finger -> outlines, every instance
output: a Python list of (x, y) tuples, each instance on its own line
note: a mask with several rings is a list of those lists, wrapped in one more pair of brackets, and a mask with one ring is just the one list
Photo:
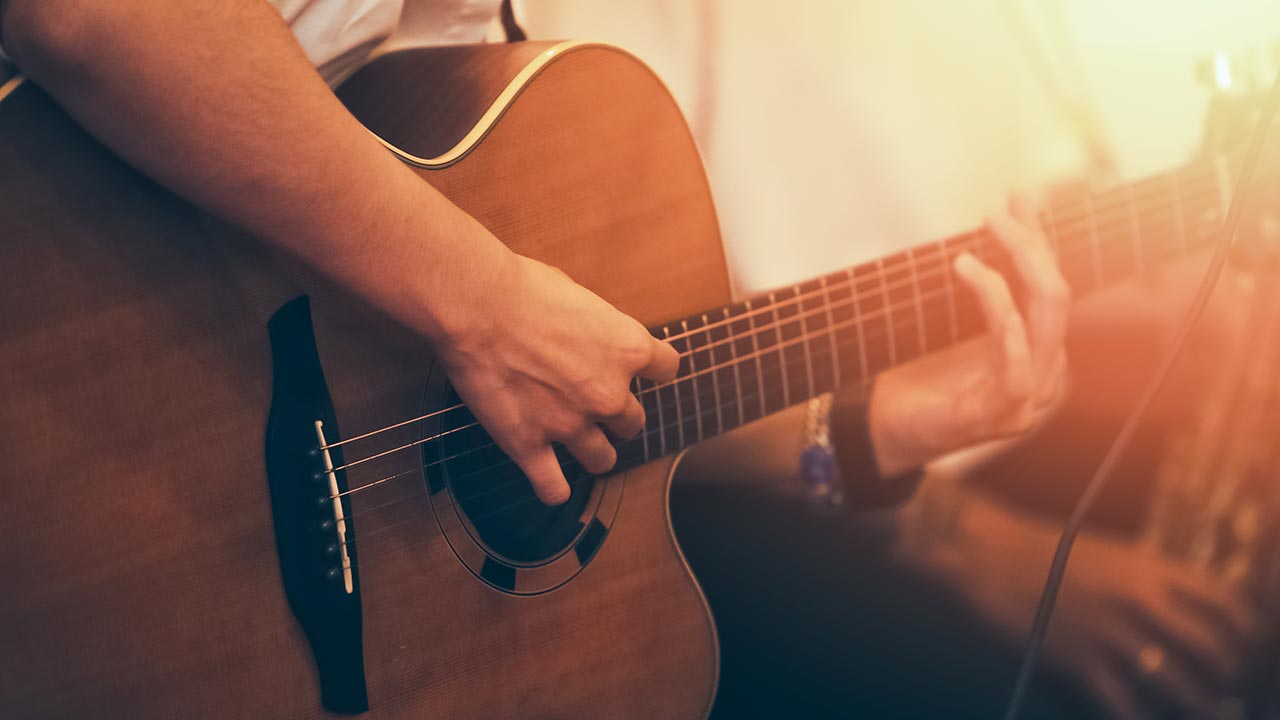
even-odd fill
[(1040, 212), (1042, 204), (1039, 198), (1034, 194), (1022, 191), (1014, 191), (1009, 194), (1008, 201), (1009, 213), (1021, 223), (1036, 228), (1040, 228)]
[(1007, 284), (1000, 275), (969, 252), (961, 252), (955, 259), (953, 265), (957, 275), (975, 295), (978, 300), (988, 330), (994, 332), (1003, 328), (1007, 317), (1017, 312), (1012, 296)]
[(565, 446), (590, 474), (598, 475), (608, 472), (615, 465), (617, 458), (617, 452), (599, 427), (593, 425), (576, 436), (563, 442)]
[(635, 374), (641, 377), (658, 382), (667, 382), (675, 378), (679, 370), (681, 358), (679, 353), (668, 343), (656, 339), (652, 340), (650, 360)]
[(639, 433), (645, 426), (646, 415), (644, 409), (637, 398), (632, 395), (624, 410), (616, 415), (603, 419), (602, 423), (615, 439), (622, 440), (630, 439)]
[(1054, 375), (1066, 332), (1070, 299), (1069, 289), (1059, 269), (1055, 258), (1042, 233), (1005, 215), (997, 214), (988, 218), (987, 225), (993, 235), (1007, 252), (1026, 291), (1028, 334), (1034, 371), (1041, 387), (1057, 381)]
[(571, 491), (559, 461), (550, 445), (544, 445), (540, 449), (513, 459), (528, 478), (537, 497), (546, 505), (560, 505), (568, 500)]
[(1041, 409), (1050, 405), (1062, 395), (1067, 387), (1068, 379), (1066, 370), (1067, 361), (1065, 348), (1060, 348), (1056, 358), (1051, 366), (1047, 377), (1041, 379), (1033, 400), (1036, 409)]
[(1008, 401), (1019, 402), (1030, 396), (1032, 383), (1028, 344), (1025, 327), (1014, 303), (1009, 287), (1001, 275), (967, 252), (962, 252), (955, 260), (954, 267), (958, 276), (976, 294), (992, 341)]

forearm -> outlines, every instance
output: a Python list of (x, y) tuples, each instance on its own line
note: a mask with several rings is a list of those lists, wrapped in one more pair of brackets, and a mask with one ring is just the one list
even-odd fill
[(62, 0), (0, 0), (0, 28), (7, 51), (27, 75), (48, 91), (80, 124), (133, 166), (203, 208), (298, 257), (387, 312), (436, 338), (467, 324), (465, 298), (488, 286), (510, 252), (474, 221), (390, 155), (343, 107), (317, 74), (276, 11), (264, 0), (230, 0), (213, 4), (163, 0), (127, 3)]

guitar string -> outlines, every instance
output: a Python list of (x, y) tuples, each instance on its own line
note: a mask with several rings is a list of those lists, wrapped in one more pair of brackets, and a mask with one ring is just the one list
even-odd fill
[[(737, 356), (727, 363), (718, 363), (685, 375), (670, 383), (652, 386), (636, 394), (640, 396), (678, 385), (704, 375), (718, 371), (744, 361), (766, 356), (776, 350), (781, 350), (824, 335), (832, 335), (836, 331), (860, 325), (865, 329), (867, 323), (928, 302), (951, 295), (950, 289), (943, 289), (936, 292), (921, 293), (916, 297), (894, 304), (883, 306), (838, 323), (824, 324), (810, 333), (803, 319), (811, 317), (817, 312), (792, 316), (777, 324), (755, 330), (745, 336), (754, 337), (767, 333), (775, 333), (783, 339), (775, 346)], [(334, 470), (346, 469), (417, 446), (446, 435), (476, 426), (475, 422), (462, 426), (348, 463), (343, 464)], [(713, 348), (725, 346), (730, 343), (715, 342), (691, 348), (684, 354), (714, 353)], [(802, 335), (792, 338), (785, 338), (785, 325), (794, 325), (802, 327)], [(383, 478), (344, 492), (349, 494), (393, 478)], [(909, 331), (914, 318), (906, 318)], [(745, 337), (739, 336), (733, 342), (742, 342)]]
[[(707, 409), (685, 417), (679, 413), (673, 422), (651, 429), (646, 427), (645, 431), (617, 445), (618, 449), (622, 449), (631, 444), (643, 441), (645, 437), (661, 433), (696, 422), (700, 423), (702, 417), (711, 416), (724, 409), (728, 405), (723, 403), (718, 406), (714, 402), (718, 387), (713, 385), (708, 389), (695, 382), (693, 389), (696, 399), (693, 404), (698, 408), (698, 401), (704, 399), (710, 401)], [(795, 379), (795, 373), (787, 368), (785, 361), (780, 356), (778, 368), (772, 373), (779, 376), (778, 381), (769, 383), (767, 389), (776, 391)], [(490, 443), (485, 446), (464, 451), (400, 473), (393, 477), (415, 474), (421, 470), (447, 462), (456, 458), (495, 445)], [(515, 464), (504, 456), (504, 460), (451, 479), (456, 482), (479, 473), (491, 471)], [(522, 476), (511, 481), (487, 488), (464, 498), (459, 498), (457, 502), (463, 502), (499, 489), (527, 481)], [(837, 343), (835, 354), (831, 362), (833, 377), (837, 374), (834, 366), (842, 347), (847, 351), (849, 344), (857, 345), (853, 338)], [(812, 347), (810, 352), (820, 359), (825, 358), (832, 351), (827, 344), (820, 344)], [(364, 515), (371, 511), (397, 502), (401, 499), (363, 508), (357, 513), (353, 512), (349, 517), (353, 517), (357, 514)], [(744, 394), (732, 393), (739, 396), (739, 403), (745, 406), (747, 398), (757, 398), (757, 394), (749, 392)], [(688, 404), (688, 399), (675, 398), (671, 404), (662, 407), (678, 408), (681, 403)], [(576, 460), (571, 459), (561, 464), (562, 468), (567, 469), (573, 465), (580, 464)], [(864, 377), (876, 374), (863, 367), (861, 371)], [(721, 424), (712, 434), (713, 436), (726, 431)], [(880, 335), (886, 337), (891, 335), (887, 325)], [(706, 434), (699, 432), (696, 442), (700, 442)], [(928, 348), (921, 348), (921, 355), (929, 353)], [(937, 319), (938, 313), (930, 313), (930, 317)], [(762, 413), (767, 413), (767, 408), (762, 403)], [(803, 372), (799, 377), (807, 379)], [(368, 484), (356, 489), (372, 486)], [(811, 355), (810, 364), (815, 356)]]
[[(830, 308), (824, 307), (785, 318), (776, 323), (753, 329), (748, 335), (754, 338), (765, 333), (772, 333), (782, 340), (777, 347), (778, 351), (825, 334), (830, 336), (836, 331), (852, 325), (863, 325), (880, 317), (893, 314), (897, 311), (951, 294), (948, 289), (937, 292), (918, 293), (915, 298), (876, 309), (840, 323), (825, 323), (809, 333), (808, 321), (818, 314), (826, 315)], [(771, 346), (758, 351), (735, 357), (728, 363), (718, 363), (686, 375), (672, 382), (651, 387), (636, 393), (638, 396), (695, 380), (697, 376), (717, 372), (725, 367), (758, 357), (762, 357), (773, 351)], [(344, 469), (416, 446), (451, 433), (477, 425), (472, 423), (426, 438), (353, 462), (340, 465), (338, 469)], [(714, 359), (715, 349), (744, 341), (742, 335), (718, 342), (713, 340), (707, 344), (691, 347), (683, 354), (692, 356), (699, 353), (708, 354)], [(798, 326), (801, 330), (801, 337), (787, 339), (785, 331), (787, 325)], [(363, 489), (366, 485), (341, 493), (348, 494)], [(371, 487), (389, 478), (366, 484)], [(665, 407), (659, 402), (659, 412)], [(920, 327), (917, 332), (925, 332)], [(711, 338), (708, 331), (705, 336)]]
[[(889, 272), (882, 267), (876, 275), (853, 276), (851, 267), (846, 280), (787, 298), (773, 305), (766, 305), (742, 314), (682, 332), (663, 339), (669, 341), (691, 336), (702, 331), (744, 320), (756, 315), (801, 305), (805, 301), (833, 291), (840, 292), (848, 288), (852, 292), (858, 289), (859, 284), (880, 279), (883, 283)], [(1080, 252), (1116, 242), (1116, 238), (1102, 238), (1103, 233), (1114, 229), (1126, 219), (1131, 227), (1134, 222), (1133, 206), (1141, 204), (1139, 200), (1126, 200), (1123, 209), (1131, 216), (1124, 218), (1109, 217), (1102, 223), (1098, 222), (1100, 214), (1112, 215), (1115, 208), (1107, 209), (1095, 208), (1093, 213), (1084, 213), (1080, 219), (1092, 217), (1090, 223), (1092, 231), (1071, 249), (1066, 246), (1068, 238), (1064, 238), (1055, 250), (1060, 259), (1074, 252)], [(934, 245), (938, 249), (932, 257), (922, 254), (920, 258), (912, 258), (912, 262), (936, 262), (953, 250), (971, 249), (961, 245), (973, 245), (973, 249), (980, 252), (993, 242), (979, 230)], [(341, 446), (454, 410), (465, 408), (462, 403), (450, 407), (439, 409), (425, 415), (406, 420), (323, 446), (322, 450)], [(1179, 193), (1168, 198), (1159, 198), (1161, 203), (1176, 207), (1184, 204), (1189, 199), (1202, 199), (1217, 188), (1201, 189), (1190, 197), (1181, 197), (1181, 189), (1191, 189), (1211, 177), (1198, 170), (1198, 177), (1179, 186)], [(900, 289), (903, 285), (939, 277), (941, 274), (925, 275), (921, 274), (913, 278), (908, 277), (898, 283), (896, 289)], [(1068, 224), (1072, 218), (1055, 218), (1054, 227), (1059, 228)], [(1122, 237), (1117, 242), (1134, 243), (1135, 238)], [(882, 287), (867, 288), (871, 292), (880, 292)], [(1156, 182), (1155, 178), (1140, 182)], [(1143, 199), (1151, 200), (1151, 194)], [(1055, 235), (1065, 234), (1059, 230)], [(1170, 176), (1166, 174), (1157, 178)]]
[[(938, 257), (947, 255), (953, 248), (948, 246), (976, 238), (980, 241), (989, 239), (984, 229), (978, 228), (947, 239), (922, 246), (932, 250), (932, 257), (924, 255), (912, 258), (912, 262), (918, 262), (922, 260), (932, 260)], [(711, 324), (672, 335), (663, 340), (673, 340), (692, 335), (704, 329), (710, 328), (771, 311), (773, 306), (765, 306), (737, 316)], [(1060, 226), (1065, 226), (1076, 220), (1083, 222), (1090, 219), (1093, 213), (1086, 211), (1074, 216), (1068, 215), (1060, 217), (1052, 216), (1054, 228), (1046, 228), (1046, 233), (1053, 230), (1053, 235), (1062, 234)], [(1132, 203), (1126, 198), (1123, 210), (1127, 210), (1130, 204), (1141, 204), (1145, 201), (1155, 199), (1161, 203), (1160, 209), (1164, 209), (1165, 204), (1172, 206), (1176, 204), (1169, 198), (1152, 198), (1155, 192), (1168, 193), (1170, 189), (1166, 188), (1161, 191), (1157, 189), (1151, 193), (1134, 194)], [(1212, 174), (1197, 170), (1198, 176), (1186, 183), (1186, 187), (1194, 187), (1207, 179), (1215, 179)], [(805, 299), (820, 296), (824, 290), (820, 288), (784, 300), (784, 301)], [(1108, 208), (1098, 208), (1110, 214), (1119, 203), (1114, 203)], [(874, 279), (877, 275), (868, 274), (861, 277), (861, 280)], [(846, 279), (839, 282), (848, 283), (853, 279), (853, 275), (846, 275)], [(1041, 212), (1043, 226), (1043, 219), (1049, 214)], [(913, 251), (920, 248), (911, 248), (907, 252)], [(1153, 178), (1142, 182), (1153, 182)], [(1198, 192), (1206, 192), (1203, 188)], [(846, 270), (851, 272), (854, 267)], [(1085, 241), (1090, 240), (1086, 235)], [(1217, 188), (1210, 188), (1212, 192)], [(759, 299), (759, 295), (752, 299)], [(812, 280), (800, 284), (806, 284)]]
[[(1161, 210), (1165, 204), (1176, 207), (1179, 203), (1183, 188), (1192, 189), (1206, 180), (1216, 179), (1211, 164), (1206, 163), (1198, 166), (1190, 166), (1194, 171), (1194, 176), (1183, 182), (1178, 182), (1177, 177), (1179, 173), (1186, 172), (1188, 168), (1177, 169), (1139, 181), (1130, 186), (1131, 188), (1150, 183), (1153, 187), (1152, 192), (1135, 193), (1124, 201), (1124, 210), (1151, 200), (1156, 193), (1168, 193), (1169, 197), (1154, 198), (1161, 202)], [(1082, 222), (1088, 220), (1093, 224), (1096, 220), (1096, 212), (1111, 214), (1121, 202), (1117, 201), (1106, 206), (1093, 207), (1094, 212), (1087, 211), (1073, 215), (1055, 215), (1051, 217), (1054, 227), (1046, 229), (1054, 235), (1063, 234), (1062, 228), (1077, 220)], [(672, 340), (691, 335), (700, 330), (734, 322), (772, 311), (773, 307), (766, 306), (705, 326), (670, 336), (667, 340)], [(982, 231), (976, 230), (945, 240), (933, 243), (929, 247), (938, 249), (933, 255), (944, 255), (955, 247), (945, 247), (949, 244), (955, 246), (970, 240)], [(358, 441), (383, 431), (391, 430), (429, 417), (422, 416), (400, 422), (400, 423), (326, 445), (325, 448), (332, 448)], [(823, 295), (824, 289), (820, 288), (788, 298), (784, 301), (800, 301)], [(826, 290), (835, 289), (852, 284), (856, 279), (850, 274), (837, 285), (828, 286)], [(1155, 187), (1161, 180), (1174, 183), (1172, 192), (1169, 187)], [(458, 405), (451, 408), (445, 408), (434, 412), (437, 414), (463, 406)], [(865, 275), (856, 280), (874, 279), (877, 275)], [(920, 259), (929, 259), (922, 255)], [(1200, 195), (1205, 191), (1201, 188)]]
[[(927, 300), (955, 294), (949, 287), (933, 292), (921, 292), (912, 298), (896, 303), (882, 306), (844, 321), (829, 324), (812, 333), (789, 339), (772, 346), (740, 356), (726, 364), (713, 365), (679, 377), (672, 381), (648, 386), (634, 394), (638, 398), (740, 362), (762, 356), (775, 350), (858, 325), (920, 304)], [(834, 310), (860, 306), (859, 297), (852, 296), (846, 301), (833, 303), (781, 319), (768, 325), (753, 328), (751, 331), (696, 347), (681, 353), (681, 357), (690, 356), (754, 338), (766, 333), (776, 333), (780, 336), (787, 325), (799, 324), (805, 319)], [(334, 471), (345, 470), (424, 444), (447, 434), (479, 425), (474, 422), (437, 435), (426, 437), (337, 466)], [(881, 294), (919, 284), (919, 280), (940, 277), (950, 268), (938, 272), (905, 279), (892, 288), (886, 286), (878, 289)], [(1061, 261), (1093, 249), (1093, 242), (1087, 247), (1077, 247), (1060, 252)], [(426, 417), (436, 416), (446, 411), (465, 409), (465, 403), (429, 413)], [(350, 494), (366, 486), (345, 491)], [(403, 422), (398, 427), (409, 423)]]
[[(371, 533), (362, 535), (359, 541), (367, 541), (389, 534), (410, 524), (434, 518), (437, 512), (447, 510), (474, 497), (485, 494), (493, 490), (524, 482), (523, 477), (513, 481), (489, 488), (466, 498), (460, 498), (454, 501), (424, 504), (409, 506), (411, 510), (410, 514), (385, 523)], [(687, 425), (696, 418), (715, 414), (717, 408), (710, 407), (694, 416), (680, 419), (659, 428), (649, 430), (646, 434), (665, 431), (677, 426)], [(473, 524), (499, 513), (504, 512), (526, 503), (537, 500), (535, 496), (531, 496), (506, 506), (469, 518)], [(416, 495), (408, 498), (399, 498), (374, 506), (361, 509), (359, 514), (366, 516), (375, 509), (384, 508), (404, 501), (417, 499), (425, 496)], [(479, 473), (514, 464), (509, 459), (504, 462), (466, 474), (453, 480), (458, 480)], [(567, 481), (571, 487), (585, 481), (596, 479), (592, 474)], [(707, 397), (715, 394), (714, 386), (710, 391), (699, 388), (695, 385), (695, 390), (699, 397)], [(748, 392), (740, 396), (739, 403), (746, 404), (747, 399), (759, 397), (755, 392)], [(571, 458), (560, 466), (566, 470), (580, 463)], [(823, 354), (831, 352), (827, 346), (819, 344), (812, 349)], [(777, 389), (787, 381), (780, 378), (778, 382), (769, 384), (768, 388), (773, 390)], [(779, 373), (788, 377), (794, 374), (781, 369), (785, 366), (779, 364)], [(439, 532), (433, 532), (421, 539), (426, 539), (444, 533), (442, 528)], [(836, 371), (834, 361), (840, 354), (837, 350), (831, 364), (833, 375)], [(717, 428), (713, 436), (728, 431), (723, 428)], [(423, 469), (450, 459), (446, 458), (442, 461), (422, 466)], [(638, 436), (623, 443), (624, 445), (639, 440)], [(882, 334), (887, 337), (890, 333), (887, 327)], [(358, 540), (354, 538), (347, 543), (354, 545)], [(416, 473), (419, 469), (415, 469), (406, 472)], [(700, 437), (696, 442), (700, 442), (705, 438)], [(846, 341), (843, 345), (848, 345), (851, 341)]]
[[(779, 369), (784, 372), (784, 377), (781, 381), (784, 385), (786, 381), (785, 374), (785, 370), (782, 369), (785, 367), (785, 360), (781, 353), (782, 351), (781, 346), (777, 348), (780, 354), (779, 360), (780, 364)], [(697, 332), (707, 332), (708, 328), (704, 327), (696, 328), (689, 332), (690, 336)], [(693, 353), (694, 352), (707, 351), (707, 347), (700, 347), (698, 348), (691, 348), (689, 352)], [(572, 459), (571, 461), (561, 466), (566, 468), (576, 463)], [(889, 312), (889, 322), (893, 322), (896, 327), (896, 322), (894, 322), (891, 316), (893, 313)], [(714, 408), (699, 414), (709, 414), (714, 411)], [(893, 331), (886, 329), (885, 335), (888, 335)], [(579, 481), (589, 479), (591, 479), (590, 476), (579, 479)], [(788, 318), (788, 322), (794, 322), (795, 318)], [(695, 390), (698, 390), (698, 385), (696, 382), (694, 385)], [(362, 538), (366, 540), (371, 539), (371, 535), (370, 537)], [(1095, 238), (1097, 235), (1097, 230), (1094, 230)], [(521, 502), (526, 502), (531, 498), (528, 498)], [(474, 518), (473, 522), (480, 519), (481, 518)], [(811, 348), (810, 351), (816, 350), (817, 348)], [(682, 422), (688, 422), (688, 419), (686, 419)], [(500, 512), (503, 510), (499, 509), (500, 510), (494, 512)], [(370, 557), (366, 553), (366, 558)], [(707, 338), (711, 337), (708, 333)], [(818, 348), (823, 347), (819, 344)], [(1140, 248), (1138, 252), (1141, 252)], [(678, 397), (676, 402), (678, 403)], [(407, 422), (413, 422), (412, 420)], [(463, 502), (460, 499), (459, 502)], [(700, 392), (699, 394), (704, 394)], [(352, 542), (354, 543), (354, 538)], [(444, 459), (447, 460), (448, 458)], [(714, 393), (714, 387), (713, 390)]]
[[(643, 442), (644, 437), (667, 432), (672, 429), (683, 427), (701, 419), (716, 415), (717, 410), (723, 410), (726, 405), (722, 404), (718, 406), (710, 405), (705, 410), (697, 411), (694, 414), (679, 416), (670, 423), (663, 424), (656, 428), (646, 428), (643, 432), (618, 444), (617, 448), (622, 448), (637, 442)], [(846, 350), (851, 346), (859, 345), (854, 338), (846, 338), (848, 339), (837, 343), (835, 354), (830, 357), (825, 357), (832, 349), (821, 343), (813, 347), (813, 351), (818, 351), (818, 363), (824, 363), (824, 361), (831, 361), (833, 378), (838, 374), (835, 366), (835, 362), (841, 354), (840, 350)], [(758, 375), (771, 374), (778, 375), (776, 382), (770, 382), (764, 385), (767, 391), (779, 391), (788, 382), (795, 379), (795, 372), (787, 372), (780, 358), (780, 363), (773, 373), (758, 369)], [(442, 459), (429, 462), (393, 476), (398, 477), (409, 474), (415, 474), (425, 470), (452, 460), (459, 456), (470, 454), (494, 446), (494, 442), (487, 445), (478, 447), (449, 456)], [(477, 474), (483, 473), (516, 464), (505, 455), (503, 460), (479, 469), (468, 471), (456, 478), (451, 478), (451, 482), (455, 483), (460, 480), (472, 477)], [(514, 486), (528, 481), (522, 477), (484, 489), (469, 496), (458, 498), (457, 502), (465, 502), (501, 488)], [(704, 388), (695, 383), (694, 391), (699, 400), (713, 401), (717, 391), (716, 387)], [(371, 506), (367, 506), (353, 512), (349, 516), (364, 515), (373, 510), (380, 509), (409, 498), (396, 498), (398, 499)], [(750, 404), (749, 399), (763, 397), (752, 391), (742, 393), (734, 392), (730, 396), (739, 398), (739, 405), (745, 406)], [(879, 332), (870, 335), (867, 340), (876, 340), (880, 337), (886, 337), (891, 336), (887, 326), (879, 329), (878, 324), (869, 329)], [(668, 405), (662, 406), (674, 409), (682, 404), (686, 405), (690, 403), (690, 398), (679, 398)], [(571, 459), (561, 463), (561, 469), (567, 469), (571, 466), (581, 464), (575, 459)], [(719, 427), (709, 435), (713, 437), (734, 428)], [(694, 433), (699, 438), (691, 442), (700, 442), (707, 437), (707, 433)], [(864, 378), (876, 374), (876, 372), (868, 373), (864, 367), (861, 372)], [(767, 414), (776, 413), (777, 409), (769, 412), (766, 408), (762, 413)], [(940, 314), (931, 312), (931, 318), (937, 319)], [(769, 398), (765, 396), (763, 407), (767, 407)], [(673, 445), (681, 448), (681, 443), (673, 440)], [(452, 506), (452, 502), (447, 505), (438, 505), (443, 508)], [(371, 483), (361, 487), (371, 487)], [(927, 354), (927, 349), (922, 354)], [(749, 422), (760, 418), (754, 418)], [(735, 424), (735, 428), (741, 426)]]
[[(426, 498), (429, 502), (403, 506), (409, 511), (382, 524), (370, 532), (345, 542), (350, 547), (362, 541), (368, 548), (370, 540), (390, 535), (407, 527), (435, 519), (438, 527), (420, 539), (426, 539), (444, 534), (445, 530), (439, 527), (438, 512), (444, 512), (470, 500), (498, 489), (508, 488), (528, 481), (522, 476), (486, 489), (464, 498), (436, 501), (431, 499), (429, 493), (396, 498), (374, 506), (364, 507), (350, 514), (347, 518), (353, 518), (357, 515), (367, 518), (375, 510)], [(533, 495), (467, 519), (473, 524), (538, 500)], [(686, 417), (652, 430), (646, 434), (664, 432), (676, 427), (688, 424), (698, 417), (713, 415), (716, 408), (708, 408), (693, 416)], [(508, 458), (485, 468), (469, 472), (457, 478), (450, 478), (450, 484), (482, 472), (490, 472), (497, 469), (513, 466), (514, 462)], [(586, 475), (572, 479), (567, 479), (567, 484), (572, 488), (584, 482), (597, 479), (596, 475)], [(560, 464), (563, 471), (581, 464), (574, 457)], [(779, 390), (786, 381), (779, 378), (777, 382), (766, 384), (766, 390)], [(751, 391), (742, 394), (743, 401), (761, 398), (758, 393)], [(381, 552), (369, 557), (367, 550), (362, 558), (369, 559), (386, 554)], [(416, 474), (420, 468), (415, 468), (405, 472)], [(434, 462), (420, 467), (424, 469), (439, 463)], [(705, 390), (701, 390), (698, 395), (703, 396), (710, 394)], [(623, 444), (634, 442), (637, 438), (632, 438)], [(886, 328), (882, 334), (887, 337), (889, 333)]]
[[(348, 496), (409, 474), (413, 474), (458, 458), (470, 454), (496, 447), (496, 443), (489, 442), (484, 444), (414, 468), (361, 485), (335, 495), (327, 496), (327, 500)], [(654, 428), (645, 427), (642, 432), (615, 445), (615, 449), (620, 449), (630, 444), (643, 441), (648, 437), (680, 426), (701, 417), (715, 412), (715, 407), (711, 407), (695, 416), (687, 416)], [(659, 395), (659, 404), (662, 410), (669, 410), (677, 413), (682, 400), (673, 391), (671, 403), (662, 402)], [(502, 462), (470, 472), (453, 480), (460, 480), (479, 472), (483, 472), (514, 463), (508, 458)], [(694, 383), (697, 399), (712, 400), (715, 393), (714, 387), (711, 391), (702, 390), (698, 383)], [(783, 388), (784, 381), (780, 380), (775, 383), (770, 383), (766, 389), (775, 390)], [(481, 427), (476, 423), (471, 423), (467, 425), (452, 429), (450, 432)], [(813, 347), (813, 351), (831, 352), (826, 343)], [(856, 339), (838, 341), (837, 350), (843, 345), (856, 344)], [(754, 394), (735, 394), (742, 397), (758, 397)], [(886, 328), (882, 334), (887, 337), (889, 333)], [(476, 496), (467, 496), (463, 501), (472, 499)], [(936, 318), (937, 314), (931, 313), (930, 317)], [(366, 508), (361, 508), (360, 513), (366, 512)], [(484, 494), (487, 490), (476, 494)]]
[[(430, 504), (404, 505), (410, 512), (394, 518), (370, 532), (343, 542), (349, 547), (363, 541), (367, 547), (370, 540), (388, 535), (409, 525), (433, 518), (436, 512), (442, 512), (499, 489), (511, 487), (525, 481), (521, 478), (491, 487), (464, 498), (436, 501), (430, 499), (430, 494), (398, 498), (374, 506), (364, 507), (345, 517), (348, 521), (358, 515), (367, 519), (373, 511), (404, 503), (411, 500), (427, 498)], [(473, 524), (516, 508), (537, 499), (535, 495), (469, 518)], [(451, 483), (473, 475), (514, 464), (508, 460), (490, 467), (468, 473), (458, 478), (451, 478)], [(590, 480), (599, 479), (595, 474), (566, 480), (571, 488)], [(560, 466), (566, 471), (575, 466), (580, 466), (580, 462), (571, 458)], [(669, 429), (675, 425), (689, 422), (694, 418), (687, 418), (681, 422), (671, 424), (655, 430)], [(742, 394), (744, 400), (757, 398), (755, 392)], [(705, 410), (700, 415), (712, 414), (715, 410)], [(441, 532), (431, 532), (427, 537), (438, 536)], [(415, 468), (407, 472), (417, 473), (419, 469)], [(770, 389), (781, 387), (777, 382)], [(430, 467), (437, 462), (422, 467)]]
[[(673, 429), (678, 428), (700, 419), (704, 416), (713, 415), (717, 409), (714, 405), (692, 415), (678, 417), (672, 422), (652, 428), (646, 427), (644, 431), (631, 438), (619, 442), (614, 448), (619, 449), (637, 442), (642, 442), (648, 436), (663, 433)], [(463, 455), (474, 453), (489, 448), (495, 447), (496, 443), (491, 443), (474, 448), (398, 473), (390, 479), (409, 474), (413, 474), (442, 464)], [(472, 476), (476, 474), (508, 466), (515, 463), (508, 457), (503, 460), (488, 466), (468, 472), (451, 480), (455, 482)], [(526, 480), (522, 478), (495, 486), (458, 499), (463, 502), (473, 499), (488, 492), (517, 484)], [(714, 399), (715, 389), (707, 390), (701, 388), (695, 383), (695, 393), (698, 399), (705, 399), (709, 401)], [(779, 377), (777, 381), (766, 384), (766, 390), (781, 390), (787, 381)], [(746, 399), (762, 397), (753, 392), (741, 393), (734, 392), (734, 396), (741, 398), (740, 404), (746, 404)], [(350, 515), (363, 514), (375, 508), (385, 507), (388, 503), (365, 507)], [(688, 402), (677, 400), (668, 405), (664, 403), (663, 407), (675, 409), (679, 405)], [(575, 458), (563, 463), (562, 468), (566, 468), (573, 464), (578, 464)], [(831, 351), (825, 346), (820, 346), (819, 357)], [(762, 416), (772, 413), (766, 412), (767, 397), (762, 405)], [(712, 436), (728, 431), (721, 427)], [(705, 439), (705, 435), (698, 438), (695, 442), (700, 442)], [(768, 374), (782, 374), (781, 365), (776, 373)], [(372, 483), (357, 488), (371, 487)], [(852, 340), (846, 340), (844, 344), (849, 345)], [(331, 500), (338, 496), (330, 496), (326, 499)], [(787, 372), (788, 378), (795, 373)], [(886, 328), (883, 334), (887, 337), (888, 333)], [(865, 369), (862, 374), (866, 375)]]

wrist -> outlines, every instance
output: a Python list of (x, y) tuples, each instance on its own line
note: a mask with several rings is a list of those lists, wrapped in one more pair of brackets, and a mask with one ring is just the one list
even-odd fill
[(493, 245), (487, 248), (476, 247), (481, 243), (471, 243), (460, 261), (466, 269), (458, 272), (446, 272), (442, 282), (419, 285), (419, 291), (430, 326), (422, 331), (437, 352), (468, 356), (485, 353), (493, 340), (503, 332), (502, 325), (516, 309), (511, 306), (510, 298), (519, 296), (524, 282), (520, 265), (521, 258), (482, 228), (485, 237), (482, 241)]
[(868, 399), (868, 423), (872, 446), (878, 464), (884, 474), (893, 475), (909, 471), (953, 451), (969, 446), (979, 440), (972, 427), (958, 425), (950, 420), (950, 400), (912, 388), (908, 382), (901, 382), (892, 369), (877, 380)]
[(900, 413), (904, 410), (903, 403), (894, 402), (891, 382), (882, 380), (873, 385), (868, 402), (867, 420), (870, 439), (877, 466), (883, 475), (897, 475), (924, 464), (932, 456), (910, 435), (911, 422), (901, 422)]
[(347, 266), (355, 271), (354, 281), (365, 287), (374, 304), (425, 338), (437, 352), (480, 352), (478, 339), (490, 335), (494, 324), (503, 312), (499, 306), (518, 282), (517, 256), (480, 223), (410, 172), (406, 182), (397, 187), (391, 207), (382, 209), (382, 224), (369, 227), (356, 260)]

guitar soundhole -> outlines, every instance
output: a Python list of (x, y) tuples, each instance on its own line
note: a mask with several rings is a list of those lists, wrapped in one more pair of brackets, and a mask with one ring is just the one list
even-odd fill
[[(466, 408), (442, 414), (437, 431), (445, 434), (423, 451), (432, 490), (446, 489), (456, 509), (469, 520), (478, 540), (491, 552), (513, 563), (532, 565), (552, 560), (572, 546), (584, 528), (583, 516), (596, 479), (586, 472), (561, 448), (556, 449), (572, 491), (570, 499), (561, 506), (549, 507), (538, 500), (522, 471), (496, 446)], [(444, 408), (461, 403), (450, 387), (444, 394)]]

